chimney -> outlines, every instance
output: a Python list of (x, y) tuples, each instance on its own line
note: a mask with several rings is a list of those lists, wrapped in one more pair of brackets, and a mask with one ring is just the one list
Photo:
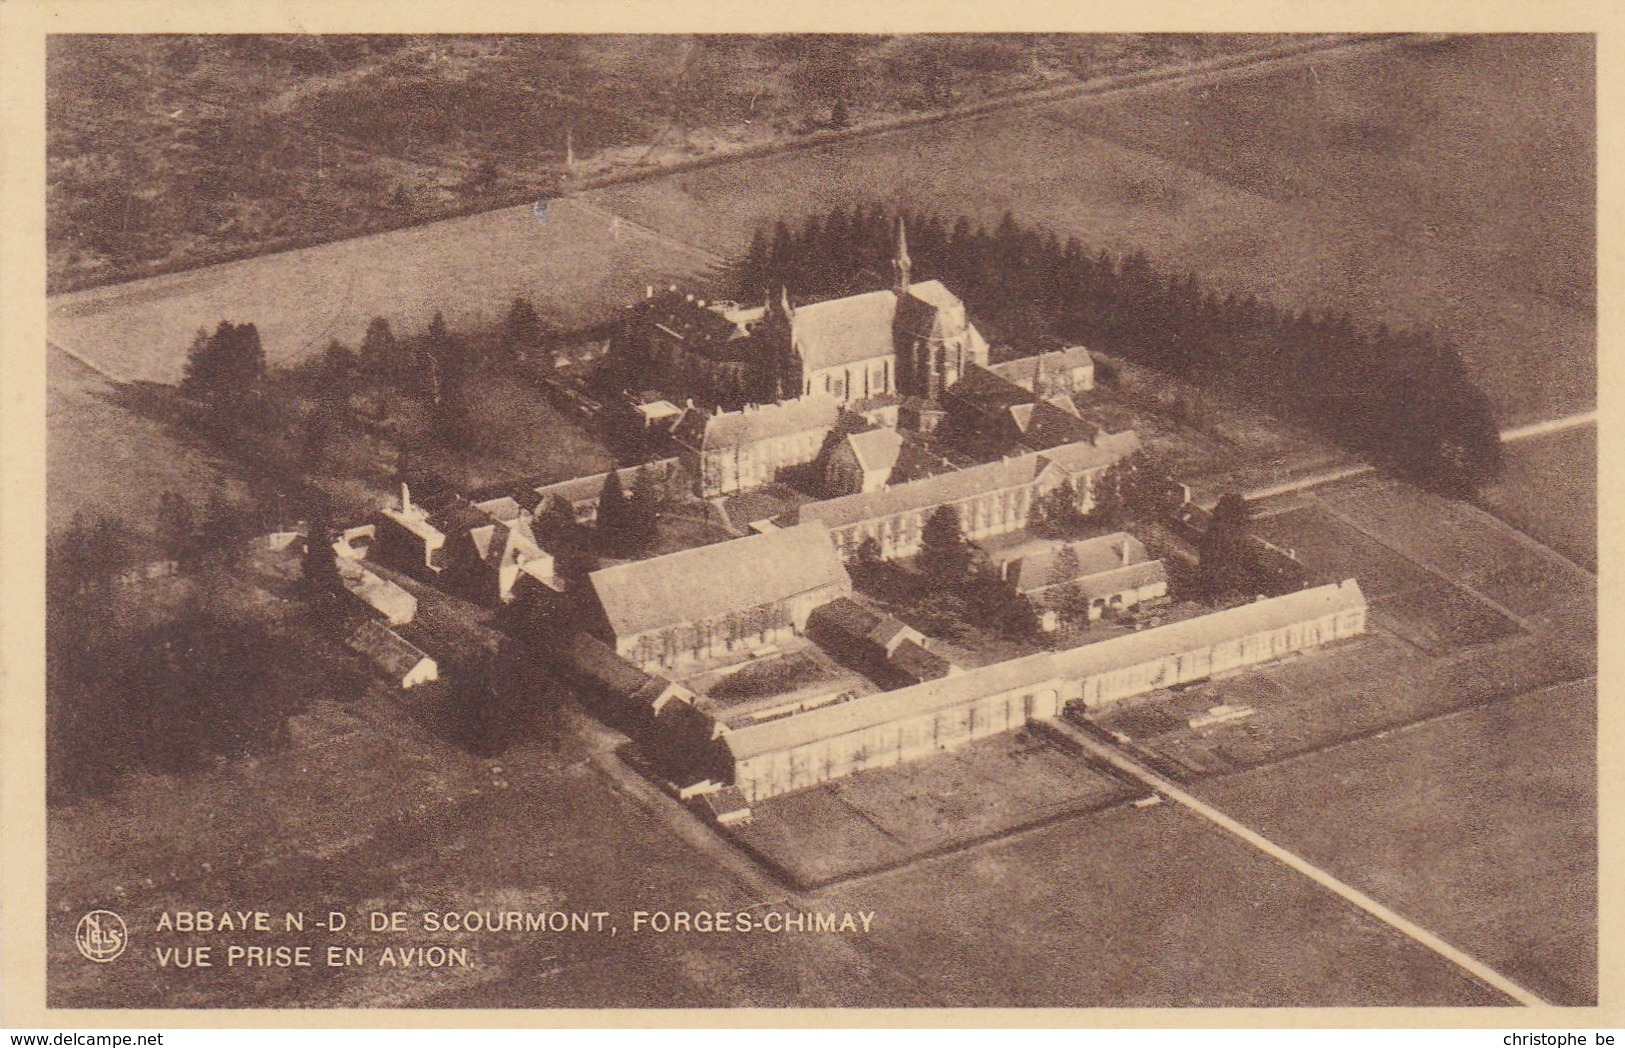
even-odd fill
[(653, 284), (648, 284), (646, 287), (646, 299), (652, 299), (654, 292)]
[(1130, 563), (1130, 555), (1129, 542), (1126, 537), (1121, 544), (1120, 549), (1121, 563), (1125, 566)]
[(411, 509), (410, 494), (408, 484), (402, 480), (401, 489), (401, 505), (403, 514), (409, 513)]

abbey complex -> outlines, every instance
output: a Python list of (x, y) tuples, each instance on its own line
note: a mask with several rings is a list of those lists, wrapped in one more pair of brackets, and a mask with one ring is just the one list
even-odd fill
[[(603, 365), (624, 378), (615, 410), (634, 420), (653, 455), (618, 470), (472, 500), (456, 497), (422, 505), (406, 486), (356, 546), (352, 532), (335, 547), (343, 558), (374, 557), (522, 615), (529, 644), (590, 705), (631, 730), (673, 787), (726, 823), (749, 817), (751, 804), (821, 782), (950, 750), (986, 736), (1061, 717), (1070, 704), (1091, 708), (1311, 649), (1365, 631), (1365, 599), (1353, 579), (1314, 587), (1289, 570), (1274, 591), (1204, 606), (1179, 595), (1191, 566), (1165, 563), (1175, 523), (1205, 519), (1185, 486), (1142, 467), (1141, 441), (1132, 429), (1112, 432), (1095, 383), (1096, 360), (1084, 346), (1046, 346), (1025, 354), (992, 347), (954, 292), (938, 280), (914, 281), (905, 225), (897, 222), (889, 288), (798, 304), (780, 287), (752, 306), (651, 287), (627, 309)], [(996, 620), (1029, 638), (1034, 653), (992, 660), (927, 633), (933, 613), (902, 621), (870, 582), (888, 570), (934, 579), (969, 630)], [(583, 534), (627, 527), (634, 506), (657, 507), (640, 524), (651, 536), (687, 514), (728, 535), (723, 541), (682, 541), (588, 558), (570, 555)], [(408, 687), (434, 653), (403, 659), (380, 622), (367, 635)], [(781, 685), (744, 687), (739, 681), (778, 674)], [(1132, 532), (1143, 518), (1156, 530), (1155, 543)], [(1149, 500), (1161, 510), (1129, 512)]]

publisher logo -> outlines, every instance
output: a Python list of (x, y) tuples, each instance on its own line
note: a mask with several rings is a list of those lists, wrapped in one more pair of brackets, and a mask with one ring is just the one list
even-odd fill
[(113, 961), (123, 953), (127, 945), (128, 935), (126, 925), (120, 916), (110, 911), (98, 910), (86, 913), (78, 923), (75, 934), (75, 943), (80, 953), (88, 960), (100, 963)]

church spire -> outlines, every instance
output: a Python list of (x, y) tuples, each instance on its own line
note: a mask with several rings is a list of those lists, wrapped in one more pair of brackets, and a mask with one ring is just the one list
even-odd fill
[(894, 291), (900, 296), (909, 293), (912, 262), (908, 252), (905, 221), (900, 214), (897, 223), (896, 246), (892, 263), (894, 279)]

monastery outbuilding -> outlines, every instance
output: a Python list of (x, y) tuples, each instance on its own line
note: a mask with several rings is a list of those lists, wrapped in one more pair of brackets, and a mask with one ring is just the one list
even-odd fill
[(689, 549), (658, 558), (601, 569), (589, 575), (595, 621), (591, 631), (633, 664), (650, 672), (707, 658), (738, 656), (773, 646), (804, 631), (808, 616), (815, 607), (851, 593), (851, 582), (825, 527), (806, 524)]
[(1062, 651), (1046, 652), (928, 680), (916, 686), (866, 695), (794, 716), (735, 728), (718, 738), (732, 760), (733, 782), (751, 803), (856, 772), (931, 756), (1039, 719), (1060, 717), (1069, 702), (1090, 707), (1260, 663), (1364, 633), (1367, 602), (1352, 579)]

